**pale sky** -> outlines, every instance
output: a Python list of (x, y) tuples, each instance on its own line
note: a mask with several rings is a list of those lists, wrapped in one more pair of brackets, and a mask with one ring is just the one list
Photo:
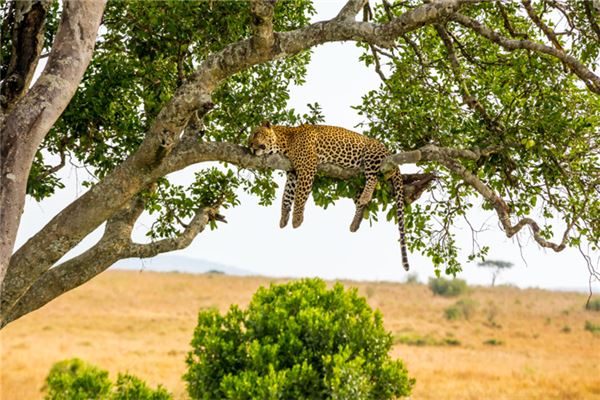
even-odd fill
[[(241, 206), (223, 212), (229, 222), (212, 231), (208, 230), (198, 236), (188, 248), (173, 254), (203, 259), (239, 267), (263, 275), (281, 277), (320, 277), (329, 279), (376, 280), (401, 281), (407, 276), (401, 265), (397, 226), (392, 222), (387, 222), (383, 216), (371, 226), (365, 220), (357, 233), (349, 233), (349, 225), (354, 213), (354, 206), (351, 200), (343, 200), (325, 210), (316, 207), (310, 198), (307, 204), (303, 226), (294, 230), (290, 225), (282, 231), (278, 226), (283, 179), (281, 177), (275, 203), (268, 207), (259, 206), (255, 199), (240, 192)], [(314, 49), (306, 84), (292, 89), (290, 107), (305, 112), (305, 105), (316, 101), (321, 105), (327, 124), (353, 129), (362, 119), (350, 106), (360, 104), (362, 94), (379, 86), (379, 77), (357, 61), (360, 51), (353, 42), (322, 45)], [(498, 220), (494, 213), (480, 209), (481, 199), (474, 199), (474, 211), (470, 217), (478, 225), (487, 222), (488, 230), (478, 236), (480, 243), (491, 246), (489, 258), (506, 260), (516, 264), (512, 269), (501, 274), (496, 283), (509, 283), (524, 287), (559, 288), (588, 286), (589, 273), (582, 257), (577, 249), (567, 249), (560, 253), (540, 248), (532, 239), (528, 229), (521, 232), (522, 256), (516, 240), (507, 238), (498, 226)], [(67, 204), (86, 191), (79, 184), (86, 176), (84, 170), (69, 166), (60, 171), (66, 187), (51, 198), (38, 203), (28, 197), (17, 240), (17, 248), (36, 232)], [(491, 279), (489, 271), (480, 268), (473, 264), (466, 264), (459, 277), (473, 284), (488, 284)], [(433, 267), (427, 258), (409, 253), (411, 272), (416, 273), (422, 281), (433, 274)], [(316, 5), (319, 13), (314, 19), (321, 20), (334, 17), (343, 2), (317, 1)], [(457, 240), (462, 249), (462, 260), (471, 250), (471, 234), (469, 228), (464, 224), (457, 227)], [(67, 259), (81, 252), (98, 240), (102, 232), (100, 227), (67, 255)], [(192, 182), (193, 172), (205, 166), (195, 165), (171, 176), (176, 183), (185, 184)], [(134, 239), (145, 242), (144, 231), (152, 221), (143, 215), (134, 231)], [(402, 166), (402, 172), (414, 172), (418, 170), (415, 166)], [(152, 269), (152, 261), (140, 262), (140, 268)], [(595, 282), (593, 291), (600, 292), (600, 284)], [(600, 256), (597, 252), (592, 258), (597, 262)]]

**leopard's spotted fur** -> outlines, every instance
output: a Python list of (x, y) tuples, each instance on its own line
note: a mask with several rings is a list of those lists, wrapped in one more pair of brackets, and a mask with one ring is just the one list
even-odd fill
[[(345, 167), (356, 167), (364, 169), (366, 184), (360, 196), (355, 200), (356, 210), (350, 229), (353, 233), (359, 228), (365, 208), (371, 199), (376, 185), (380, 168), (383, 161), (390, 153), (381, 142), (340, 127), (317, 125), (302, 125), (298, 127), (273, 126), (267, 122), (254, 131), (249, 140), (249, 146), (252, 152), (257, 155), (281, 153), (289, 158), (293, 165), (294, 170), (287, 173), (287, 179), (284, 191), (280, 227), (286, 227), (293, 202), (293, 227), (296, 228), (302, 224), (305, 204), (311, 191), (313, 180), (317, 170), (317, 165), (321, 163), (330, 163)], [(403, 187), (401, 174), (398, 167), (391, 177), (396, 199), (403, 267), (409, 269), (405, 242), (403, 202)]]

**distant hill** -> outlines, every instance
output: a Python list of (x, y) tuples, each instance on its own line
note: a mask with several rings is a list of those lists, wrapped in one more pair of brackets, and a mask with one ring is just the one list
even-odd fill
[(207, 260), (175, 255), (166, 254), (160, 255), (150, 259), (130, 258), (121, 260), (114, 264), (110, 269), (133, 270), (143, 270), (159, 272), (181, 272), (199, 274), (210, 272), (220, 272), (229, 275), (248, 276), (257, 274), (247, 270)]

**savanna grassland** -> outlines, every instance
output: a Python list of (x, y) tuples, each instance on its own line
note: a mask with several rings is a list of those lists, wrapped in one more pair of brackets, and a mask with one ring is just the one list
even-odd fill
[[(600, 313), (582, 309), (587, 295), (507, 287), (488, 288), (478, 287), (458, 298), (435, 297), (426, 285), (412, 284), (344, 282), (346, 286), (353, 286), (383, 313), (386, 327), (394, 336), (393, 356), (404, 359), (410, 373), (417, 380), (412, 399), (600, 399), (600, 335), (584, 329), (586, 321), (600, 325)], [(114, 378), (115, 373), (128, 371), (154, 385), (161, 383), (179, 398), (185, 398), (185, 386), (180, 378), (185, 370), (185, 360), (198, 310), (214, 306), (224, 312), (231, 304), (246, 305), (257, 288), (275, 281), (269, 278), (167, 273), (109, 271), (80, 288), (66, 294), (45, 307), (7, 326), (0, 334), (2, 360), (0, 398), (4, 400), (41, 399), (44, 379), (53, 363), (66, 358), (79, 357), (111, 372)], [(448, 319), (444, 311), (461, 298), (469, 298), (469, 318)]]

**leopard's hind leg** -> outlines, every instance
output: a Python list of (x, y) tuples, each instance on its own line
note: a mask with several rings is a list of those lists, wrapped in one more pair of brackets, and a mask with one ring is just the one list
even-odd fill
[(297, 178), (296, 189), (294, 200), (292, 225), (294, 229), (298, 227), (303, 223), (303, 215), (306, 202), (312, 190), (312, 186), (317, 169), (317, 161), (315, 157), (308, 160), (302, 167), (302, 169), (296, 169)]
[(284, 228), (287, 224), (289, 220), (290, 211), (291, 211), (294, 200), (296, 188), (297, 176), (294, 171), (287, 171), (287, 177), (283, 197), (282, 203), (280, 224), (280, 228)]
[(356, 232), (359, 228), (361, 223), (364, 218), (364, 212), (366, 208), (366, 205), (359, 205), (358, 202), (360, 195), (357, 195), (354, 199), (354, 201), (356, 208), (353, 220), (350, 226), (350, 231), (352, 232)]

